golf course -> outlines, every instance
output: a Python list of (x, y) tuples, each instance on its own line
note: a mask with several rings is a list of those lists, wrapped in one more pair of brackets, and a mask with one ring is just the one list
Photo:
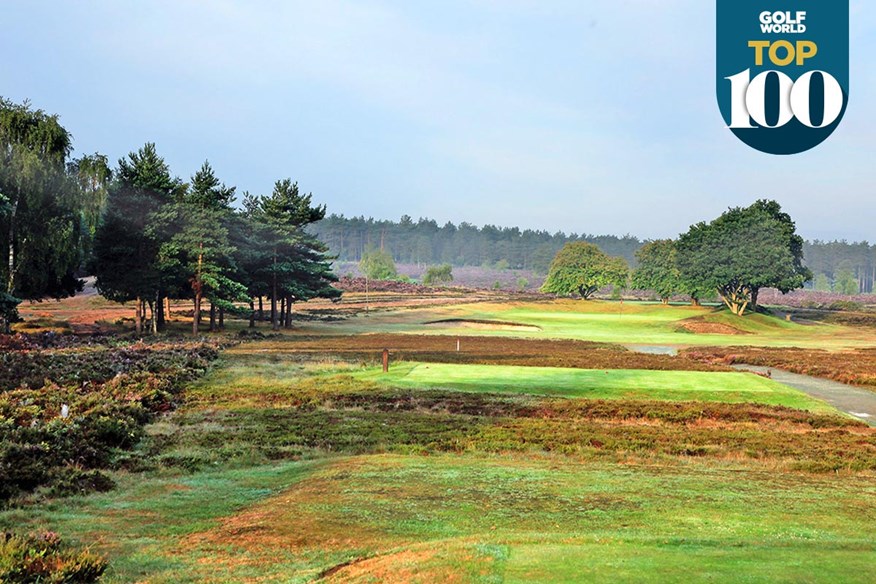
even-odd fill
[[(113, 490), (58, 498), (45, 491), (0, 513), (2, 528), (53, 531), (109, 560), (103, 582), (667, 582), (871, 582), (876, 575), (876, 431), (864, 419), (762, 375), (732, 369), (709, 352), (777, 358), (788, 353), (801, 363), (821, 353), (866, 364), (874, 329), (791, 319), (768, 313), (735, 317), (717, 308), (614, 301), (502, 300), (474, 303), (377, 302), (366, 312), (351, 295), (349, 305), (312, 303), (292, 330), (240, 340), (247, 323), (230, 320), (225, 344), (204, 375), (186, 385), (177, 408), (147, 424), (143, 438), (112, 469)], [(685, 327), (689, 322), (722, 324), (711, 333)], [(631, 351), (628, 346), (673, 348), (672, 352)], [(524, 323), (533, 330), (508, 330), (508, 323)], [(381, 365), (383, 349), (388, 349), (388, 372)], [(476, 327), (458, 326), (458, 320), (475, 321)]]

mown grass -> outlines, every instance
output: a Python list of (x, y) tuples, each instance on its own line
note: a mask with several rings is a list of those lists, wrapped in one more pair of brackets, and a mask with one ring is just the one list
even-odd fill
[[(396, 310), (355, 317), (343, 322), (330, 325), (335, 335), (342, 331), (351, 334), (374, 332), (414, 333), (451, 336), (460, 334), (460, 329), (424, 323), (449, 318), (503, 321), (538, 327), (539, 331), (476, 330), (466, 329), (466, 335), (552, 339), (571, 339), (620, 344), (689, 346), (705, 345), (728, 346), (743, 343), (755, 346), (794, 346), (838, 349), (873, 345), (872, 331), (834, 324), (802, 324), (767, 315), (752, 313), (740, 318), (713, 307), (667, 306), (653, 303), (567, 300), (538, 302), (476, 303), (441, 308)], [(710, 334), (689, 332), (681, 325), (688, 319), (730, 326), (745, 334)], [(307, 330), (318, 332), (327, 330), (325, 326), (309, 326)]]
[(380, 368), (370, 368), (352, 373), (355, 378), (393, 387), (414, 388), (439, 388), (473, 392), (491, 392), (601, 399), (635, 399), (677, 401), (713, 401), (729, 403), (752, 403), (783, 406), (823, 413), (837, 413), (836, 409), (828, 404), (789, 387), (750, 373), (725, 372), (615, 370), (595, 370), (509, 366), (406, 363), (395, 363), (385, 375)]

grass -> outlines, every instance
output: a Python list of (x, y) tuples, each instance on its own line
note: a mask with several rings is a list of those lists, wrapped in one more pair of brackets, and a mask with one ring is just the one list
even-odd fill
[(34, 511), (8, 511), (0, 516), (0, 523), (48, 527), (95, 546), (116, 558), (105, 582), (310, 581), (322, 573), (331, 582), (419, 581), (524, 582), (628, 581), (869, 582), (876, 576), (876, 488), (870, 478), (784, 474), (697, 462), (673, 467), (573, 463), (561, 457), (383, 455), (285, 463), (239, 470), (205, 470), (186, 476), (128, 477), (116, 492), (75, 499)]
[[(570, 339), (619, 344), (689, 346), (708, 345), (721, 346), (745, 344), (755, 346), (794, 346), (838, 349), (873, 345), (872, 331), (848, 326), (821, 323), (802, 324), (775, 317), (752, 313), (740, 318), (710, 307), (668, 306), (652, 303), (566, 300), (535, 302), (477, 303), (438, 308), (399, 310), (374, 313), (370, 316), (356, 316), (344, 322), (330, 325), (335, 333), (361, 334), (371, 332), (413, 333), (452, 336), (459, 335), (460, 328), (423, 323), (446, 319), (466, 319), (511, 322), (541, 328), (537, 331), (515, 330), (484, 330), (465, 329), (467, 335), (548, 339)], [(737, 329), (741, 334), (709, 334), (688, 332), (683, 325), (688, 321), (718, 324)], [(326, 332), (326, 325), (308, 325), (304, 331)]]
[[(560, 301), (434, 307), (382, 312), (338, 322), (311, 321), (278, 337), (226, 350), (218, 367), (186, 389), (183, 407), (147, 428), (147, 437), (133, 453), (120, 454), (113, 474), (117, 490), (57, 500), (40, 493), (24, 506), (0, 511), (0, 529), (52, 529), (111, 558), (105, 582), (583, 582), (873, 582), (876, 572), (876, 431), (839, 414), (832, 407), (770, 380), (690, 359), (631, 353), (609, 344), (801, 346), (832, 349), (874, 343), (868, 332), (839, 325), (803, 325), (757, 315), (742, 320), (707, 309), (639, 303)], [(521, 322), (541, 327), (542, 331), (444, 330), (421, 325), (445, 317)], [(685, 321), (735, 327), (745, 334), (699, 334), (684, 331)], [(384, 346), (394, 351), (391, 372), (384, 376), (375, 362)], [(837, 371), (846, 353), (832, 353)]]
[(822, 413), (838, 413), (832, 406), (794, 389), (754, 374), (737, 372), (661, 371), (627, 370), (592, 370), (534, 367), (447, 364), (435, 363), (395, 363), (386, 375), (378, 368), (371, 368), (353, 374), (358, 379), (394, 387), (409, 388), (436, 388), (472, 392), (491, 392), (601, 399), (623, 399), (749, 403), (783, 406)]

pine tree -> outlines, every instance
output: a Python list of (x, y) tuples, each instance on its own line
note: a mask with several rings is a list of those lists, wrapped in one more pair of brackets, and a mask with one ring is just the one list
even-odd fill
[(165, 272), (180, 271), (191, 286), (191, 295), (194, 301), (193, 334), (198, 335), (203, 298), (209, 298), (211, 306), (211, 330), (215, 329), (215, 308), (220, 305), (223, 309), (233, 306), (233, 302), (247, 298), (245, 286), (228, 276), (235, 271), (232, 255), (236, 249), (229, 242), (229, 222), (232, 216), (232, 205), (235, 189), (220, 183), (209, 163), (205, 162), (201, 168), (193, 177), (190, 185), (170, 209), (165, 219), (167, 223), (175, 225), (176, 231), (162, 247), (160, 254), (160, 265)]
[(137, 332), (141, 334), (146, 304), (153, 305), (153, 331), (161, 330), (163, 323), (163, 301), (168, 289), (175, 285), (175, 278), (160, 261), (159, 253), (163, 244), (169, 239), (173, 227), (167, 224), (164, 214), (182, 188), (180, 180), (172, 178), (166, 162), (157, 154), (154, 143), (148, 143), (138, 151), (119, 160), (115, 178), (109, 189), (106, 212), (95, 236), (94, 249), (94, 271), (97, 278), (97, 287), (102, 295), (112, 301), (121, 302), (136, 301), (136, 314), (135, 319)]
[(252, 219), (259, 234), (257, 239), (267, 253), (269, 261), (260, 276), (265, 277), (271, 304), (272, 329), (277, 330), (282, 326), (288, 327), (291, 323), (292, 304), (297, 301), (305, 301), (315, 297), (338, 298), (341, 292), (330, 285), (337, 279), (331, 271), (330, 260), (327, 247), (304, 229), (325, 216), (325, 206), (313, 206), (311, 194), (304, 195), (299, 192), (298, 185), (289, 179), (276, 181), (272, 195), (260, 198), (253, 204)]

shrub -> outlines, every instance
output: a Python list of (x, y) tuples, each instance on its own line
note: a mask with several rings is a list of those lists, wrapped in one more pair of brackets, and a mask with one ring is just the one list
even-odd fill
[(864, 309), (864, 305), (858, 302), (847, 300), (838, 300), (831, 303), (828, 308), (831, 310), (842, 311), (860, 311)]
[(107, 568), (106, 560), (90, 552), (70, 549), (63, 545), (59, 536), (51, 531), (25, 536), (21, 536), (9, 533), (0, 534), (0, 582), (12, 584), (63, 583), (80, 584), (97, 582)]
[[(172, 409), (184, 384), (203, 374), (211, 361), (219, 356), (217, 347), (205, 344), (158, 344), (150, 346), (138, 344), (128, 346), (51, 350), (27, 348), (9, 351), (0, 356), (0, 361), (11, 366), (6, 370), (0, 370), (0, 503), (45, 486), (53, 496), (112, 488), (112, 481), (98, 470), (112, 467), (120, 452), (134, 447), (141, 440), (144, 426), (158, 413)], [(29, 343), (19, 340), (18, 344), (24, 346)], [(61, 415), (65, 405), (67, 416)]]
[(443, 264), (439, 266), (430, 266), (427, 270), (423, 278), (423, 284), (428, 286), (445, 285), (453, 281), (452, 268), (451, 264)]

